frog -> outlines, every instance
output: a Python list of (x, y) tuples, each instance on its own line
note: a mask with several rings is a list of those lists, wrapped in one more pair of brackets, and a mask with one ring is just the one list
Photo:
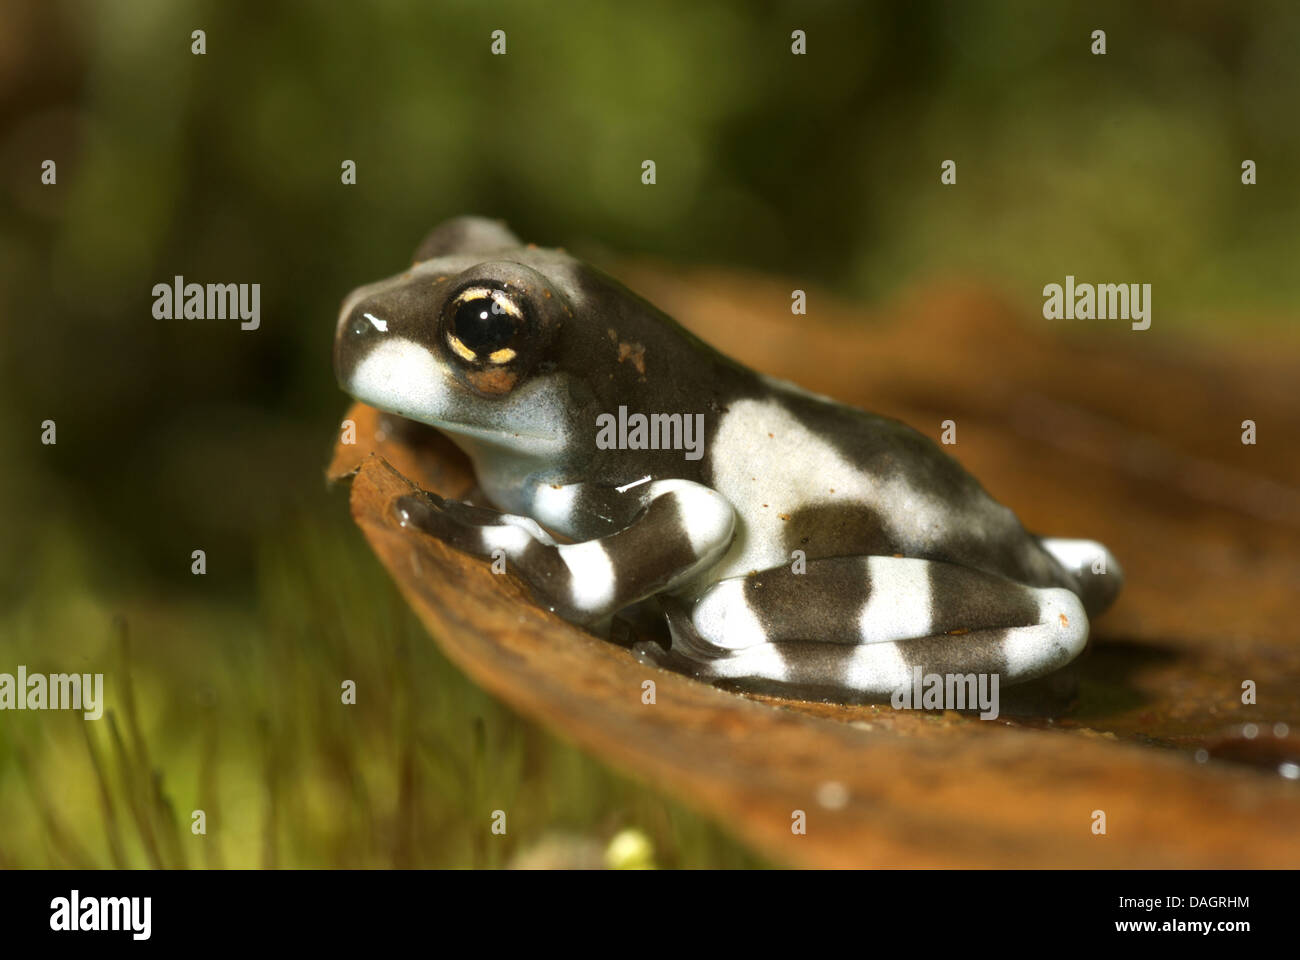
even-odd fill
[(444, 433), (468, 457), (478, 484), (474, 497), (459, 501), (422, 490), (396, 499), (395, 522), (505, 569), (527, 585), (535, 602), (572, 623), (607, 637), (616, 617), (648, 614), (663, 624), (666, 643), (636, 643), (637, 655), (717, 685), (744, 684), (853, 703), (888, 696), (912, 682), (914, 673), (994, 676), (1005, 686), (1043, 677), (1071, 663), (1087, 645), (1091, 621), (1119, 595), (1124, 575), (1111, 551), (1095, 540), (1033, 535), (938, 443), (900, 421), (857, 408), (747, 367), (722, 353), (612, 277), (561, 249), (525, 244), (502, 221), (470, 216), (443, 221), (423, 239), (408, 270), (353, 290), (342, 302), (333, 345), (337, 382), (353, 399)]

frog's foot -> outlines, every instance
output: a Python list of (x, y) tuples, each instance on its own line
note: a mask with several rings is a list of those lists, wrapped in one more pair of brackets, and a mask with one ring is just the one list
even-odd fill
[(457, 549), (475, 556), (505, 561), (512, 566), (529, 570), (527, 580), (534, 590), (545, 598), (564, 593), (568, 582), (568, 570), (555, 554), (557, 542), (531, 518), (507, 514), (459, 501), (445, 499), (431, 492), (423, 491), (418, 494), (400, 497), (392, 507), (398, 520), (404, 526), (416, 528)]
[(1124, 583), (1123, 570), (1108, 549), (1101, 543), (1089, 540), (1039, 537), (1039, 542), (1075, 579), (1079, 586), (1078, 592), (1089, 616), (1097, 616), (1113, 603)]
[(1002, 685), (1029, 680), (1064, 666), (1083, 650), (1088, 636), (1088, 620), (1079, 597), (1067, 589), (1030, 587), (990, 574), (948, 563), (893, 557), (844, 557), (809, 561), (802, 575), (784, 567), (716, 583), (695, 602), (668, 612), (674, 658), (685, 658), (696, 675), (713, 678), (748, 679), (851, 698), (886, 695), (912, 682), (914, 668), (920, 666), (925, 674), (997, 674)]
[(716, 561), (730, 541), (735, 521), (731, 506), (706, 486), (674, 479), (641, 485), (628, 493), (629, 523), (608, 536), (576, 543), (558, 543), (535, 520), (444, 499), (430, 493), (401, 497), (393, 507), (400, 522), (417, 528), (466, 553), (505, 561), (503, 571), (515, 574), (530, 586), (538, 602), (575, 623), (598, 624), (620, 609), (684, 581)]

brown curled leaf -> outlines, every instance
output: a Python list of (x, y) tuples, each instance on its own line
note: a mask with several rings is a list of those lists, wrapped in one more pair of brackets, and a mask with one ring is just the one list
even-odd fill
[[(843, 325), (731, 324), (726, 312), (746, 296), (765, 303), (772, 291), (707, 289), (683, 297), (700, 305), (691, 327), (743, 361), (922, 427), (952, 414), (966, 432), (954, 453), (1034, 530), (1105, 540), (1125, 565), (1129, 582), (1116, 610), (1096, 622), (1090, 648), (1074, 670), (1002, 693), (1003, 717), (991, 722), (949, 711), (941, 714), (736, 695), (636, 661), (631, 653), (538, 609), (520, 584), (416, 531), (398, 527), (389, 505), (417, 485), (449, 497), (467, 496), (475, 481), (459, 451), (431, 431), (355, 406), (349, 414), (371, 440), (336, 455), (331, 476), (353, 475), (352, 516), (424, 624), (449, 657), (492, 694), (609, 763), (700, 810), (780, 862), (809, 866), (1282, 867), (1300, 863), (1300, 787), (1274, 772), (1300, 749), (1300, 649), (1278, 612), (1292, 605), (1297, 542), (1287, 516), (1251, 517), (1251, 499), (1211, 487), (1184, 491), (1178, 458), (1238, 455), (1198, 449), (1206, 420), (1183, 424), (1187, 411), (1130, 400), (1152, 386), (1149, 355), (1114, 347), (1093, 382), (1070, 377), (1083, 349), (994, 317), (987, 298), (944, 296), (907, 309), (909, 325), (847, 334)], [(1296, 366), (1271, 360), (1261, 365), (1218, 351), (1181, 355), (1158, 372), (1195, 407), (1200, 383), (1216, 382), (1217, 394), (1201, 405), (1271, 409), (1262, 399), (1295, 377)], [(1236, 467), (1278, 480), (1299, 475), (1296, 451), (1279, 444)], [(1091, 430), (1072, 448), (1044, 417), (1079, 416)], [(1127, 446), (1134, 436), (1159, 436), (1155, 461), (1137, 462)], [(1240, 704), (1241, 680), (1259, 683), (1259, 707)], [(809, 341), (835, 366), (803, 369)], [(964, 369), (997, 369), (998, 383), (955, 373), (958, 359)], [(1293, 403), (1270, 411), (1283, 427), (1300, 421)], [(1219, 543), (1249, 542), (1254, 553), (1222, 552)], [(1106, 836), (1090, 831), (1096, 809), (1106, 813)], [(806, 813), (807, 835), (790, 832), (796, 810)], [(642, 704), (642, 683), (656, 683), (655, 705)], [(1256, 737), (1239, 736), (1244, 721), (1259, 724)], [(1209, 763), (1191, 759), (1195, 748), (1206, 749)]]

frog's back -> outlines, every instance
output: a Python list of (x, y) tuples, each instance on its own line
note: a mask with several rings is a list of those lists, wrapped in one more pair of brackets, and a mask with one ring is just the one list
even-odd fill
[(710, 444), (707, 481), (737, 508), (737, 537), (709, 579), (719, 579), (789, 564), (793, 551), (802, 550), (807, 560), (833, 556), (902, 556), (946, 561), (997, 573), (1023, 583), (1046, 586), (1068, 584), (1061, 569), (1007, 508), (994, 501), (973, 477), (929, 439), (904, 424), (808, 394), (791, 385), (763, 378), (764, 389), (729, 402)]

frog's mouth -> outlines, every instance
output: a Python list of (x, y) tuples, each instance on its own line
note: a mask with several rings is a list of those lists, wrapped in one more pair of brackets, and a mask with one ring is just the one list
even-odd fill
[(564, 444), (557, 442), (555, 438), (540, 435), (519, 432), (503, 433), (484, 428), (474, 427), (447, 421), (428, 424), (448, 434), (456, 441), (467, 440), (477, 447), (483, 445), (512, 450), (522, 450), (540, 457), (549, 457), (557, 455), (564, 450)]
[(565, 452), (573, 430), (560, 399), (564, 394), (552, 377), (532, 377), (507, 396), (485, 398), (474, 395), (424, 345), (395, 336), (377, 344), (346, 371), (340, 363), (339, 377), (342, 388), (355, 398), (374, 407), (440, 429), (455, 438), (464, 438), (475, 444), (507, 449), (536, 457), (555, 457)]

